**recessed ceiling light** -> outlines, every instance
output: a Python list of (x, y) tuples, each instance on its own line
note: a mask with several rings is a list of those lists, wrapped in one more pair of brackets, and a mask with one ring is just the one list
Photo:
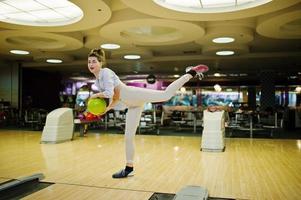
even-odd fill
[(220, 77), (222, 75), (219, 73), (214, 73), (215, 78), (216, 77)]
[(259, 6), (267, 3), (273, 1), (271, 0), (184, 0), (186, 1), (180, 0), (152, 0), (157, 4), (165, 8), (182, 12), (195, 13), (212, 13), (225, 12), (236, 11), (244, 9), (246, 9)]
[(79, 21), (84, 15), (82, 10), (75, 4), (70, 1), (64, 0), (21, 0), (2, 0), (0, 3), (0, 21), (8, 23), (23, 25), (38, 26), (61, 26), (71, 24)]
[(173, 77), (178, 78), (181, 76), (179, 75), (173, 75)]
[(116, 44), (111, 44), (107, 43), (109, 44), (103, 44), (102, 43), (101, 48), (106, 49), (119, 49), (120, 47), (120, 45)]
[(124, 59), (135, 60), (139, 59), (142, 57), (139, 55), (126, 55), (125, 54)]
[(234, 51), (230, 51), (226, 50), (228, 51), (218, 51), (217, 50), (216, 55), (225, 56), (234, 55)]
[(215, 43), (230, 43), (235, 41), (235, 39), (231, 37), (217, 37), (219, 38), (214, 38), (212, 41)]
[(59, 59), (47, 59), (46, 61), (47, 63), (51, 63), (56, 64), (64, 62), (63, 61)]
[(10, 53), (14, 54), (23, 55), (27, 55), (30, 53), (28, 51), (20, 50), (10, 50)]

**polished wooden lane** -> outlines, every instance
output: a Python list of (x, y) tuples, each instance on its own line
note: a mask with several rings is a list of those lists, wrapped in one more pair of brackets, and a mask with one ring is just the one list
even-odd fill
[[(77, 138), (73, 141), (57, 144), (40, 144), (41, 132), (4, 131), (0, 131), (0, 178), (15, 178), (41, 172), (46, 176), (45, 181), (57, 183), (33, 195), (34, 198), (39, 199), (38, 194), (49, 199), (57, 199), (58, 195), (66, 188), (66, 193), (73, 193), (74, 188), (79, 187), (83, 190), (87, 189), (87, 195), (92, 191), (89, 187), (107, 191), (108, 196), (112, 195), (112, 191), (116, 190), (116, 196), (127, 190), (134, 198), (148, 199), (150, 192), (157, 192), (174, 193), (186, 185), (199, 185), (207, 188), (211, 196), (247, 199), (298, 199), (301, 195), (301, 140), (248, 139), (226, 138), (226, 151), (222, 153), (200, 152), (200, 137), (161, 136), (141, 135), (136, 135), (136, 175), (130, 178), (117, 180), (110, 176), (124, 165), (124, 155), (123, 134), (91, 134), (83, 138)], [(49, 188), (54, 192), (49, 193)], [(107, 199), (103, 195), (102, 199)]]
[(149, 192), (137, 191), (124, 190), (104, 188), (100, 188), (88, 186), (69, 185), (63, 184), (55, 184), (48, 187), (22, 199), (25, 200), (41, 200), (41, 199), (45, 200), (49, 199), (54, 200), (52, 199), (59, 200), (81, 200), (85, 199), (92, 200), (126, 200), (124, 199), (134, 200), (149, 199), (153, 193)]

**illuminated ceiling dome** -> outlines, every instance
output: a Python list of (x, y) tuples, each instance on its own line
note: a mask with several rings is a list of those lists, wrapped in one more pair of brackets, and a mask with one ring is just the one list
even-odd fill
[(271, 0), (153, 0), (155, 3), (163, 7), (173, 10), (190, 13), (212, 13), (229, 12), (256, 7), (267, 3), (273, 1)]
[(0, 3), (0, 21), (8, 23), (16, 24), (20, 25), (41, 26), (61, 26), (71, 24), (79, 21), (83, 17), (83, 13), (81, 9), (77, 6), (71, 2), (67, 0), (2, 0)]

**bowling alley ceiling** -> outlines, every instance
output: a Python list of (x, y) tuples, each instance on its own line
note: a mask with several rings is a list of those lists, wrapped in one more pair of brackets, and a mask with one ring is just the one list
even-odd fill
[[(69, 0), (76, 7), (68, 8), (60, 5), (59, 1), (33, 0), (37, 9), (34, 14), (30, 14), (31, 24), (27, 22), (28, 10), (23, 12), (23, 8), (29, 7), (29, 11), (35, 7), (28, 4), (18, 4), (10, 0), (1, 0), (0, 5), (0, 57), (1, 65), (19, 63), (22, 67), (38, 69), (48, 71), (57, 71), (63, 74), (84, 74), (88, 72), (86, 65), (88, 51), (103, 44), (116, 44), (121, 47), (114, 49), (106, 49), (108, 67), (112, 68), (119, 75), (155, 74), (159, 76), (181, 74), (185, 67), (202, 63), (210, 67), (209, 77), (218, 72), (226, 75), (235, 74), (244, 74), (248, 76), (255, 76), (262, 71), (274, 70), (279, 74), (301, 75), (301, 0), (222, 0), (220, 5), (220, 0), (191, 0), (187, 1), (167, 0)], [(44, 14), (38, 12), (46, 8), (50, 8), (49, 13), (55, 11), (53, 16), (63, 16), (67, 19), (59, 19), (55, 17), (53, 21), (48, 20)], [(10, 50), (22, 50), (30, 52), (25, 55), (13, 55)], [(124, 55), (138, 55), (140, 59), (125, 59)], [(47, 63), (46, 59), (60, 59), (62, 63)], [(19, 19), (18, 23), (11, 20), (15, 18)], [(214, 38), (219, 40), (213, 42)]]

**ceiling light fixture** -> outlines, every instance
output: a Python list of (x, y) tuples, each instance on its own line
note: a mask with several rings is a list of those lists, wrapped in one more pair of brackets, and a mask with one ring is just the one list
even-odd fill
[(270, 2), (273, 0), (184, 0), (186, 1), (180, 0), (153, 0), (155, 3), (162, 7), (173, 10), (182, 12), (193, 13), (211, 13), (226, 12), (235, 11), (256, 7)]
[(178, 78), (181, 76), (179, 75), (173, 75), (173, 77)]
[(21, 0), (2, 0), (0, 3), (0, 21), (13, 24), (35, 26), (60, 26), (72, 24), (81, 20), (84, 14), (82, 10), (76, 5), (70, 1), (66, 0)]
[(126, 55), (125, 54), (124, 59), (132, 60), (136, 60), (141, 58), (141, 56), (140, 55), (136, 55), (132, 54), (133, 55)]
[(217, 37), (219, 38), (214, 38), (212, 41), (215, 43), (230, 43), (235, 41), (235, 39), (231, 37)]
[(28, 51), (22, 50), (10, 50), (10, 53), (20, 55), (27, 55), (30, 53)]
[(214, 76), (217, 77), (221, 77), (221, 74), (219, 73), (214, 73)]
[(216, 55), (222, 56), (226, 56), (233, 55), (236, 53), (233, 51), (225, 50), (227, 51), (218, 51), (217, 50)]
[(102, 43), (101, 48), (106, 49), (119, 49), (120, 47), (121, 46), (117, 44), (113, 44), (107, 43), (108, 44), (103, 44)]
[(64, 62), (62, 60), (58, 59), (47, 59), (46, 61), (47, 63), (58, 64)]

